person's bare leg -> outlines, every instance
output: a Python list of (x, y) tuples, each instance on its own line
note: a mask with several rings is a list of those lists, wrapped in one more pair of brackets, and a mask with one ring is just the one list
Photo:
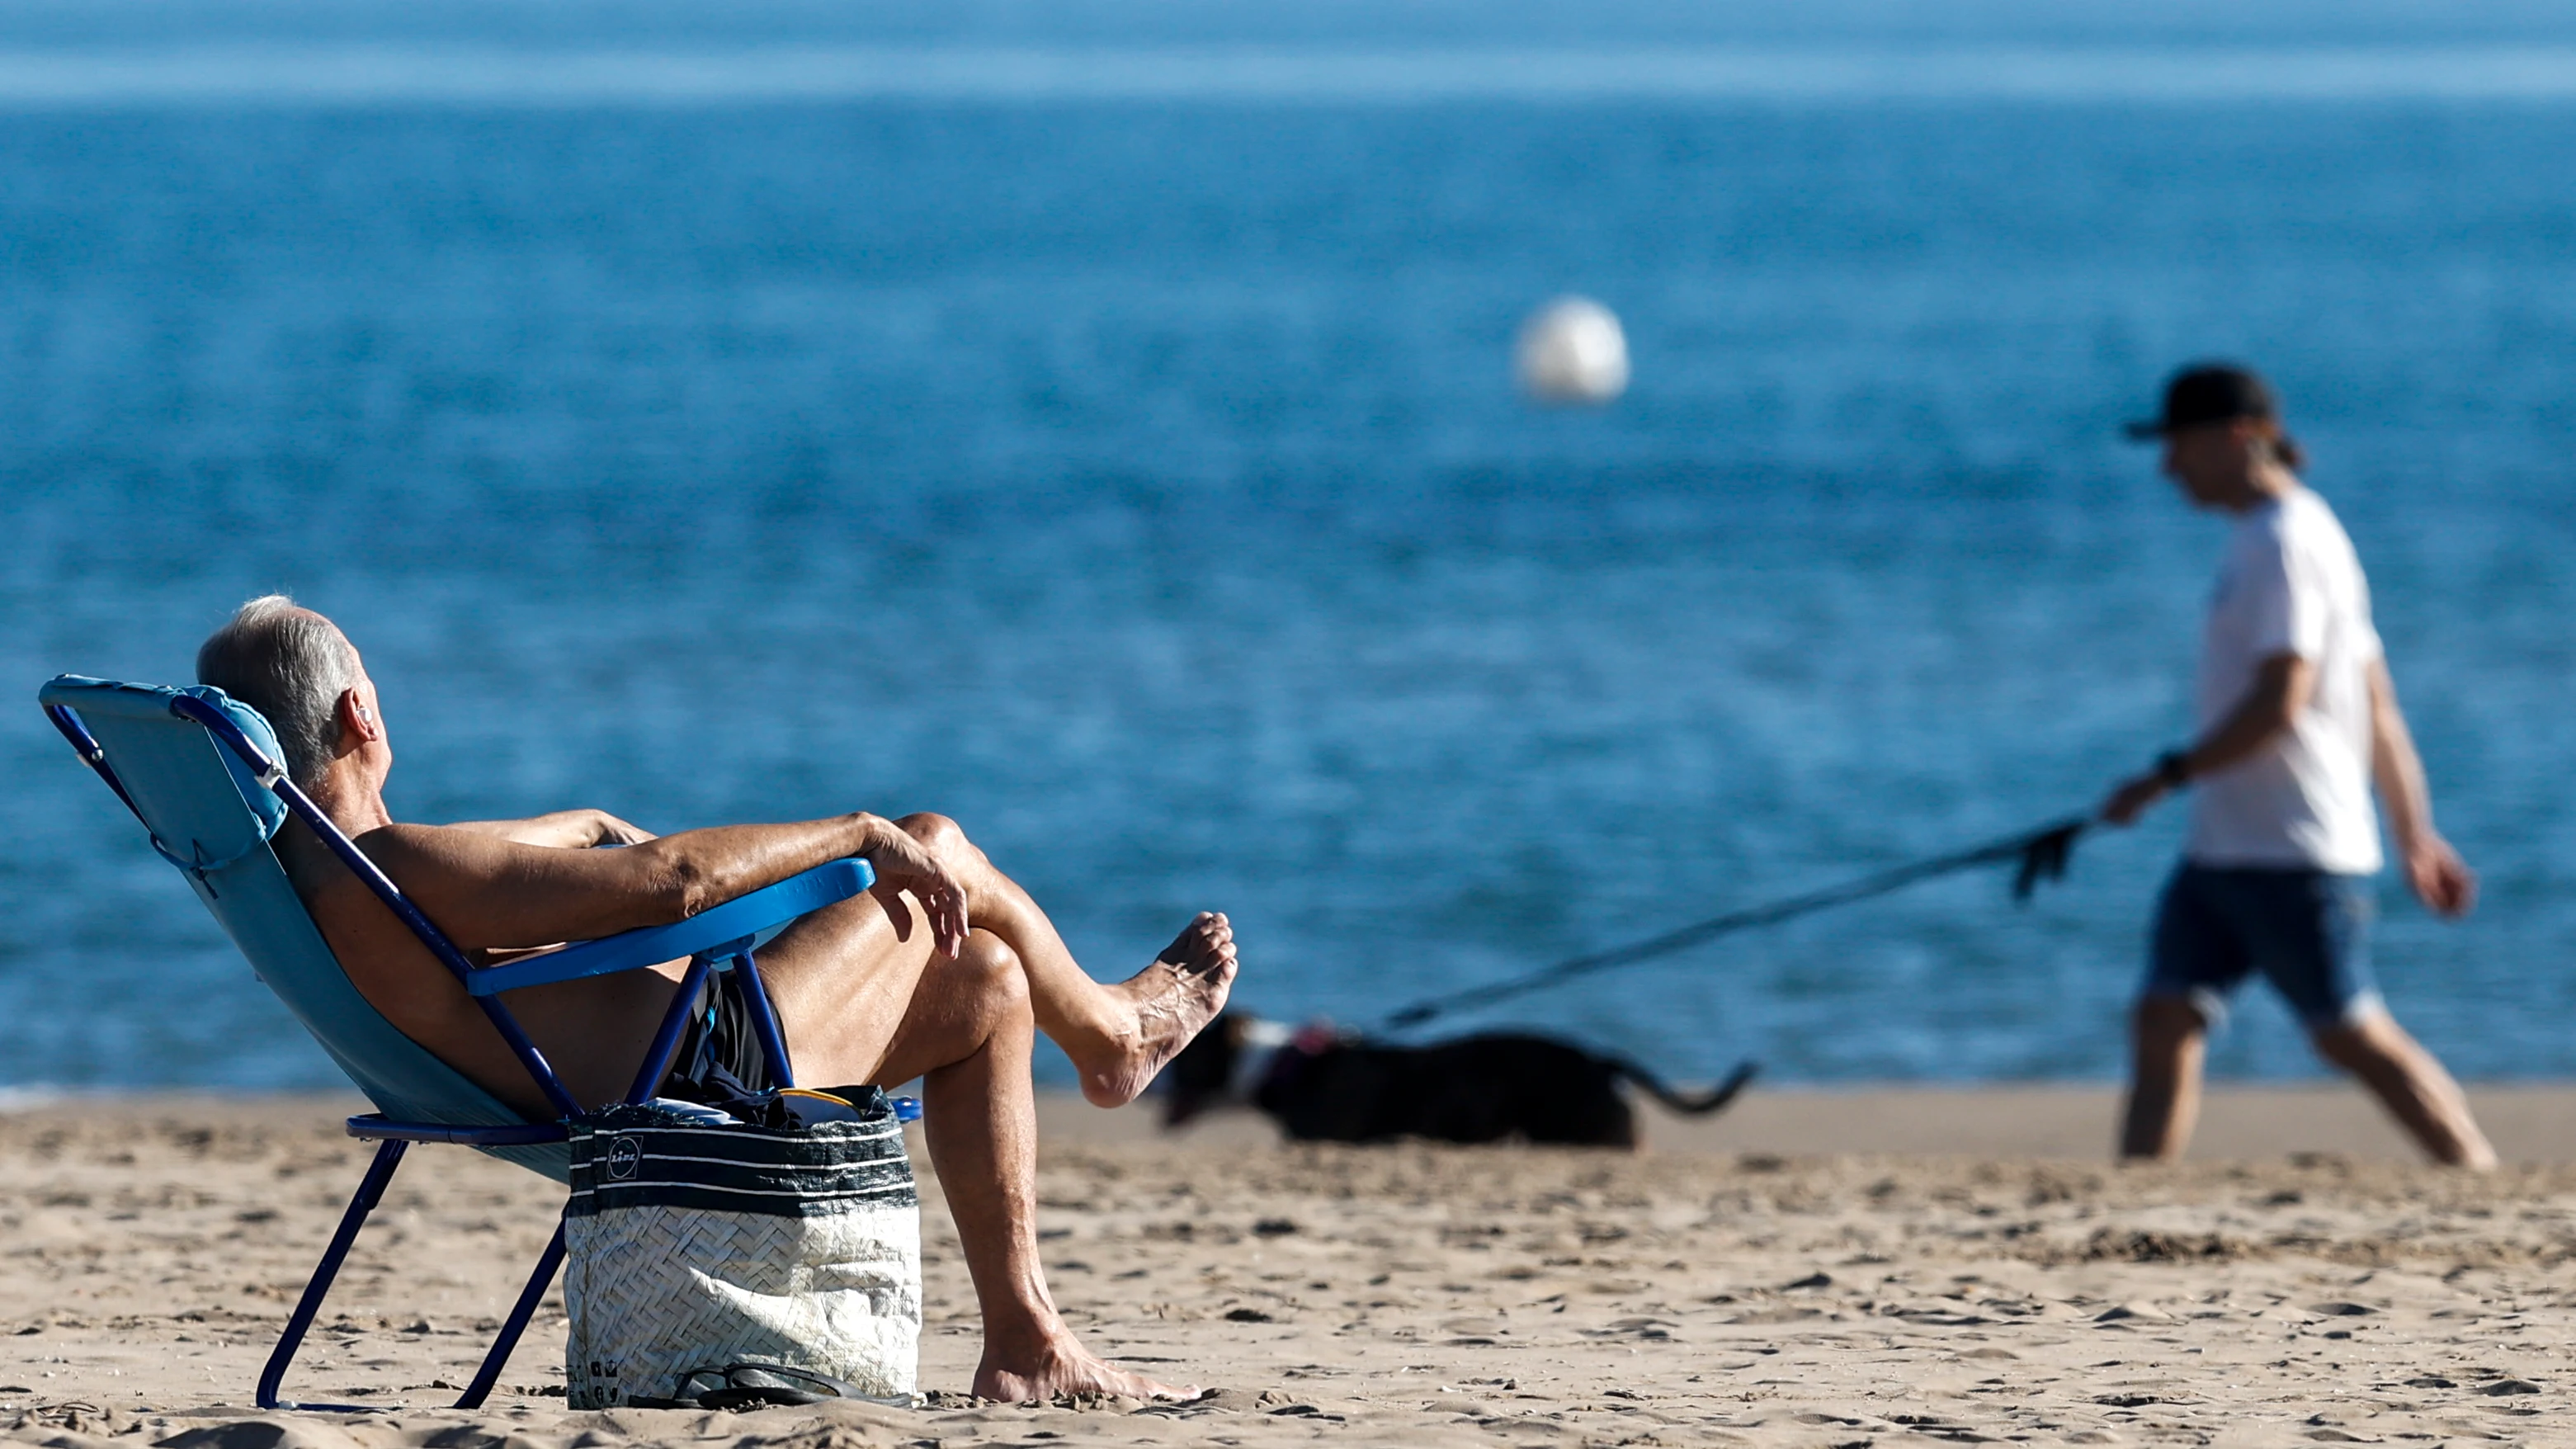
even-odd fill
[(2464, 1092), (2440, 1063), (2383, 1010), (2370, 1011), (2354, 1022), (2313, 1031), (2311, 1041), (2322, 1058), (2358, 1078), (2435, 1160), (2447, 1165), (2487, 1171), (2496, 1165), (2496, 1154), (2476, 1123)]
[(917, 1009), (929, 972), (944, 963), (917, 909), (889, 911), (874, 895), (865, 893), (801, 917), (756, 956), (764, 986), (778, 1017), (799, 1085), (824, 1087), (869, 1081)]
[(2200, 1011), (2186, 1000), (2151, 995), (2138, 1001), (2133, 1016), (2133, 1067), (2119, 1150), (2124, 1159), (2176, 1160), (2184, 1153), (2196, 1124), (2207, 1027)]
[(1034, 1035), (1024, 966), (997, 934), (972, 929), (960, 959), (931, 961), (913, 1007), (872, 1081), (890, 1087), (920, 1077), (924, 1090), (923, 1124), (929, 1152), (961, 1242), (984, 1324), (984, 1347), (972, 1388), (982, 1397), (1021, 1402), (1068, 1393), (1180, 1398), (1196, 1394), (1111, 1367), (1082, 1347), (1056, 1311), (1040, 1264), (1036, 1238), (1034, 1091), (1028, 1064)]
[(1120, 984), (1097, 983), (1077, 962), (1041, 909), (1016, 883), (997, 869), (950, 818), (925, 812), (904, 817), (895, 823), (936, 852), (965, 888), (969, 922), (994, 933), (1017, 955), (1028, 978), (1035, 1025), (1066, 1051), (1076, 1067), (1084, 1096), (1096, 1105), (1113, 1108), (1133, 1100), (1192, 1038), (1222, 1011), (1238, 966), (1230, 923), (1221, 913), (1200, 913), (1146, 969)]
[(1027, 976), (1015, 953), (991, 930), (973, 929), (955, 960), (939, 955), (916, 909), (863, 895), (802, 917), (758, 956), (801, 1083), (818, 1087), (862, 1081), (888, 1087), (923, 1080), (927, 1145), (959, 1233), (985, 1327), (986, 1349), (974, 1388), (989, 1397), (1046, 1397), (1059, 1392), (1122, 1393), (1138, 1397), (1171, 1397), (1181, 1392), (1103, 1364), (1074, 1340), (1052, 1303), (1037, 1256), (1034, 1185), (1034, 1092), (1029, 1073), (1031, 1032)]

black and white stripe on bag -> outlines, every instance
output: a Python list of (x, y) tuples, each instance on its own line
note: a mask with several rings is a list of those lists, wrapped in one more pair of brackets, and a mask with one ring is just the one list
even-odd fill
[(687, 1401), (705, 1375), (761, 1363), (826, 1375), (875, 1398), (910, 1399), (915, 1392), (921, 1311), (917, 1193), (900, 1126), (879, 1093), (859, 1119), (778, 1130), (741, 1123), (710, 1125), (652, 1107), (614, 1107), (573, 1122), (572, 1195), (566, 1211), (567, 1390), (576, 1409)]
[(802, 1217), (842, 1211), (845, 1204), (866, 1201), (916, 1209), (916, 1188), (900, 1127), (889, 1109), (881, 1120), (821, 1124), (790, 1133), (732, 1125), (634, 1125), (593, 1131), (606, 1139), (594, 1153), (574, 1150), (568, 1215), (576, 1217), (622, 1208), (669, 1206)]

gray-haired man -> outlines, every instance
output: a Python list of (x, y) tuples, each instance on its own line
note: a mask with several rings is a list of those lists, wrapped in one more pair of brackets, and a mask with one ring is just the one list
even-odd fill
[[(383, 707), (357, 651), (330, 621), (274, 595), (248, 603), (200, 649), (198, 675), (269, 717), (296, 784), (466, 952), (486, 958), (673, 921), (837, 858), (865, 857), (878, 876), (873, 891), (800, 918), (763, 953), (763, 976), (800, 1073), (816, 1083), (924, 1083), (927, 1141), (978, 1297), (986, 1336), (975, 1392), (1016, 1402), (1067, 1392), (1168, 1396), (1181, 1392), (1105, 1364), (1077, 1342), (1054, 1308), (1035, 1249), (1033, 1031), (1044, 1030), (1075, 1060), (1086, 1095), (1103, 1106), (1127, 1102), (1222, 1008), (1237, 966), (1226, 918), (1203, 913), (1140, 975), (1114, 986), (1094, 982), (1074, 960), (1042, 911), (945, 817), (854, 814), (791, 824), (718, 827), (657, 838), (597, 809), (439, 827), (395, 822), (381, 795), (393, 758)], [(290, 823), (276, 839), (288, 875), (351, 982), (396, 1028), (502, 1099), (543, 1115), (536, 1086), (453, 976), (310, 831)], [(509, 1007), (579, 1101), (601, 1104), (621, 1096), (670, 1004), (684, 962), (504, 993)], [(741, 1060), (740, 1016), (718, 1008), (681, 1056)]]

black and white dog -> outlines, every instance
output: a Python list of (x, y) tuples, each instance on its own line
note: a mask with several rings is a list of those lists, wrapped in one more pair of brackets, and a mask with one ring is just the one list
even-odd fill
[(1326, 1026), (1299, 1030), (1229, 1011), (1202, 1032), (1163, 1072), (1167, 1130), (1221, 1104), (1248, 1104), (1274, 1119), (1291, 1140), (1372, 1143), (1408, 1137), (1474, 1145), (1520, 1138), (1532, 1143), (1633, 1148), (1638, 1140), (1634, 1110), (1619, 1084), (1632, 1083), (1675, 1112), (1698, 1116), (1725, 1108), (1756, 1074), (1756, 1064), (1744, 1063), (1720, 1086), (1699, 1095), (1677, 1092), (1634, 1064), (1531, 1034), (1488, 1034), (1419, 1046), (1391, 1045), (1342, 1036)]

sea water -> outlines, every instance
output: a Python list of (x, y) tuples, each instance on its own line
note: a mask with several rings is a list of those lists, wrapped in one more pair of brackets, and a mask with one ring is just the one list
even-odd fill
[[(2444, 828), (2485, 879), (2473, 918), (2437, 924), (2384, 877), (2377, 969), (2399, 1016), (2468, 1077), (2576, 1071), (2576, 505), (2576, 35), (2540, 8), (2457, 22), (2432, 6), (2225, 12), (1841, 5), (1805, 23), (1633, 6), (1588, 29), (1553, 10), (997, 8), (863, 20), (803, 7), (456, 9), (271, 4), (223, 11), (0, 9), (0, 675), (22, 702), (0, 718), (0, 1086), (315, 1086), (335, 1076), (33, 706), (56, 671), (185, 683), (196, 641), (245, 596), (282, 587), (344, 623), (382, 687), (398, 815), (432, 822), (598, 805), (655, 830), (867, 810), (947, 812), (1037, 896), (1096, 975), (1129, 974), (1200, 908), (1233, 915), (1248, 1009), (1366, 1027), (1400, 1004), (2078, 812), (2190, 730), (2188, 680), (2222, 524), (2190, 512), (2118, 432), (2179, 362), (2221, 354), (2267, 368), (2361, 554)], [(1690, 1080), (1760, 1057), (1776, 1081), (2097, 1078), (2115, 1074), (2149, 906), (2181, 835), (2170, 805), (2139, 830), (2087, 838), (2067, 882), (2017, 909), (1990, 871), (1723, 942), (1447, 1024), (1541, 1026)], [(1566, 291), (1601, 299), (1626, 325), (1636, 382), (1606, 410), (1536, 410), (1513, 392), (1511, 339), (1529, 310)], [(2233, 1076), (2313, 1071), (2287, 1015), (2257, 990), (2214, 1055)]]

